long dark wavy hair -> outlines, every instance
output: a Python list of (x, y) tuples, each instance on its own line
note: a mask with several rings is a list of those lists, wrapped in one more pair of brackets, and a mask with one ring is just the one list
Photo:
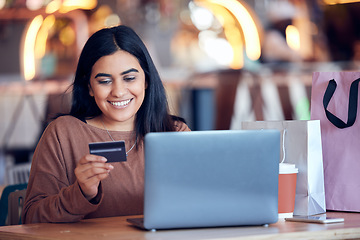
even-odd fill
[(146, 133), (153, 132), (175, 131), (174, 120), (185, 121), (181, 118), (170, 115), (165, 90), (159, 75), (147, 49), (138, 35), (130, 28), (122, 25), (114, 27), (101, 29), (92, 35), (86, 43), (80, 55), (73, 85), (73, 97), (70, 115), (83, 120), (96, 117), (102, 113), (94, 99), (89, 93), (90, 78), (92, 69), (97, 60), (104, 56), (110, 55), (120, 50), (126, 51), (138, 59), (139, 63), (145, 74), (145, 80), (147, 83), (144, 100), (136, 115), (135, 125), (136, 137), (139, 143), (144, 137)]

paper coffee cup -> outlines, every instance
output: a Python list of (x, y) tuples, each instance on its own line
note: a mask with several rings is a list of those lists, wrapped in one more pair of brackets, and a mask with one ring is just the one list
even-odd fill
[(279, 218), (292, 217), (293, 215), (295, 203), (296, 185), (297, 176), (298, 170), (295, 166), (295, 164), (284, 163), (280, 163), (279, 166), (279, 183), (278, 204), (278, 208)]

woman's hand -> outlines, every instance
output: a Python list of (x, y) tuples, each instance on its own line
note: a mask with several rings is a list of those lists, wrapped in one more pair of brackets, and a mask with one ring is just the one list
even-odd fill
[(83, 193), (88, 200), (92, 199), (96, 196), (98, 192), (98, 188), (100, 181), (106, 178), (111, 170), (114, 168), (110, 163), (106, 163), (107, 159), (101, 156), (94, 155), (88, 154), (81, 158), (77, 165), (75, 169), (75, 174), (78, 182)]

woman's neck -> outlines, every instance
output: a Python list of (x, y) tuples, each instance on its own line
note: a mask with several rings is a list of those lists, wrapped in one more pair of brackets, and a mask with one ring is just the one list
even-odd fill
[(86, 122), (90, 125), (109, 131), (133, 131), (134, 129), (134, 123), (129, 124), (129, 123), (120, 122), (114, 121), (109, 121), (104, 117), (101, 115), (94, 118), (86, 120)]

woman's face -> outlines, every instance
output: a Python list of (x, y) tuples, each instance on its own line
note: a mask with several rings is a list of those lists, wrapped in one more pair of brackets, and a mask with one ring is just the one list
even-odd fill
[(90, 80), (90, 95), (94, 97), (96, 103), (102, 112), (102, 119), (105, 123), (107, 128), (113, 130), (133, 130), (136, 114), (143, 102), (147, 85), (144, 72), (139, 63), (136, 57), (125, 51), (120, 50), (111, 55), (103, 56), (93, 65)]

